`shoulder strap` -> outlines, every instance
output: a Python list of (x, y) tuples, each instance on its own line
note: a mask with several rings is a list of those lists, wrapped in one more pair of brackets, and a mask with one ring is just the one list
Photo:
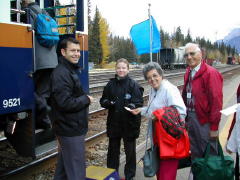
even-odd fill
[(147, 149), (148, 144), (148, 140), (150, 137), (150, 142), (151, 148), (152, 150), (154, 145), (153, 140), (153, 122), (150, 118), (148, 122), (148, 123), (146, 139), (145, 148), (145, 152), (146, 152), (148, 148)]
[(33, 7), (35, 6), (30, 6), (29, 9), (31, 10), (36, 14), (42, 13), (40, 12), (35, 8)]
[(28, 16), (28, 23), (32, 24), (33, 27), (35, 23), (35, 19), (36, 19), (38, 14), (40, 13), (42, 12), (40, 12), (32, 6), (30, 6), (26, 8)]
[[(34, 15), (36, 17), (38, 14), (42, 13), (42, 14), (50, 15), (46, 12), (46, 10), (42, 9), (39, 8), (39, 9), (37, 9), (34, 7), (34, 5), (28, 7), (28, 9), (30, 9), (30, 11), (32, 11), (32, 13), (30, 13), (32, 16)], [(34, 18), (34, 17), (33, 18)]]

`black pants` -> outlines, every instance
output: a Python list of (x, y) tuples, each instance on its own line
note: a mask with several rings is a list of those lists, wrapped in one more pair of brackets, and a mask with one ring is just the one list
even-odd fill
[(47, 115), (48, 113), (48, 109), (47, 100), (50, 96), (50, 77), (53, 70), (54, 69), (41, 69), (43, 70), (39, 70), (34, 73), (35, 90), (36, 108), (36, 120), (37, 126), (40, 125), (42, 125), (42, 123), (50, 123)]
[(235, 170), (235, 180), (239, 180), (239, 155), (240, 154), (236, 153), (236, 157)]
[[(130, 179), (134, 177), (136, 172), (136, 139), (132, 138), (131, 139), (127, 138), (123, 138), (125, 154), (126, 154), (126, 163), (124, 168), (124, 172), (126, 180)], [(109, 142), (107, 158), (107, 167), (110, 168), (116, 169), (118, 172), (119, 166), (120, 150), (121, 142), (121, 138), (109, 138)]]

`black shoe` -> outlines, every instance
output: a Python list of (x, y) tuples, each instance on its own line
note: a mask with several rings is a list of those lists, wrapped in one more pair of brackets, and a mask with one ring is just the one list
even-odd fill
[(44, 118), (42, 121), (36, 124), (36, 129), (50, 129), (51, 127), (51, 122), (49, 118)]
[(126, 178), (126, 180), (134, 180), (134, 177), (129, 177), (131, 178)]

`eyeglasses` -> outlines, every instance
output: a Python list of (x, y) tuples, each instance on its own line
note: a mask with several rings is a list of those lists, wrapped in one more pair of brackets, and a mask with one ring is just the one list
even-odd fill
[(65, 48), (65, 50), (67, 50), (73, 53), (76, 53), (74, 52), (79, 53), (80, 53), (80, 49), (71, 49)]
[(184, 58), (186, 58), (190, 55), (192, 57), (197, 53), (195, 52), (188, 52), (190, 53), (185, 53), (184, 56)]
[(161, 77), (161, 76), (157, 74), (153, 74), (152, 76), (147, 76), (147, 81), (151, 81), (152, 79), (156, 79), (160, 77)]

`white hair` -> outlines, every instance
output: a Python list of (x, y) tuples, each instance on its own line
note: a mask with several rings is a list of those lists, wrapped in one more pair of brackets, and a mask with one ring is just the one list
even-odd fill
[(36, 0), (34, 0), (21, 0), (27, 4), (36, 2), (34, 1)]
[(201, 52), (201, 49), (200, 49), (198, 44), (194, 43), (187, 43), (185, 46), (185, 52), (186, 50), (187, 49), (191, 47), (194, 47), (195, 50)]

